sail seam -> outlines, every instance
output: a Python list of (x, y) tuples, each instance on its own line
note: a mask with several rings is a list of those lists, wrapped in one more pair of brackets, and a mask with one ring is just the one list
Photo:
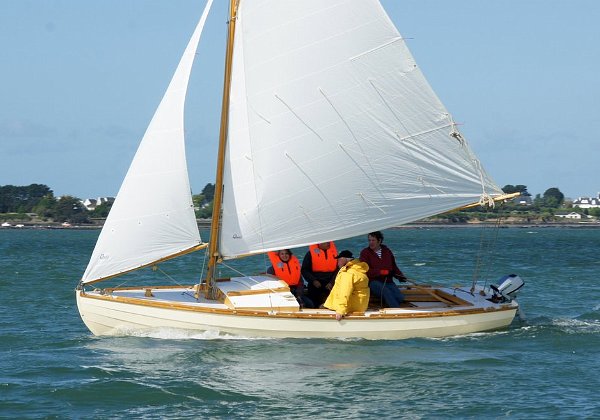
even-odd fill
[[(364, 158), (369, 166), (372, 172), (376, 175), (377, 173), (374, 169), (372, 164), (366, 153), (364, 151), (358, 139), (353, 131), (350, 126), (338, 110), (330, 99), (322, 89), (323, 88), (319, 88), (319, 91), (346, 127), (349, 132), (360, 150), (361, 153)], [(375, 176), (378, 184), (380, 180)]]
[(429, 134), (453, 126), (453, 123), (449, 123), (442, 126), (437, 127), (426, 130), (412, 134), (408, 136), (400, 137), (397, 132), (396, 134), (399, 141), (404, 141), (416, 138), (426, 134)]
[[(383, 198), (385, 198), (385, 194), (381, 191), (377, 184), (361, 166), (351, 155), (347, 149), (346, 151), (346, 149), (342, 143), (338, 143), (339, 146), (342, 150), (356, 166), (364, 175), (370, 182)], [(373, 170), (372, 166), (370, 164), (371, 168)]]
[(336, 216), (340, 216), (339, 215), (337, 211), (326, 195), (299, 164), (289, 155), (287, 151), (285, 151), (284, 154), (301, 172), (317, 190), (322, 196), (336, 215)]
[(279, 95), (275, 94), (274, 96), (287, 108), (288, 108), (291, 113), (303, 124), (313, 133), (322, 141), (325, 142), (325, 140), (312, 128), (293, 110), (291, 106), (286, 103)]

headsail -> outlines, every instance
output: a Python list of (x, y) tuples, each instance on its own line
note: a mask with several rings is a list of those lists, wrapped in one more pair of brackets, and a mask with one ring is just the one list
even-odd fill
[(100, 235), (82, 280), (85, 284), (141, 267), (196, 247), (201, 243), (192, 202), (185, 154), (184, 135), (184, 105), (190, 74), (198, 43), (213, 0), (209, 0), (166, 92), (143, 138)]
[(406, 223), (477, 201), (483, 196), (501, 194), (499, 187), (487, 176), (446, 110), (421, 73), (401, 36), (377, 0), (295, 1), (265, 0), (260, 2), (242, 1), (238, 10), (232, 81), (229, 132), (225, 170), (222, 226), (219, 251), (225, 258), (353, 236)]

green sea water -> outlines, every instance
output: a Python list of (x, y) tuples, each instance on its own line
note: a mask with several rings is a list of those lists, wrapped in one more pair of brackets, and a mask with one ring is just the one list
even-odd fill
[[(475, 270), (489, 283), (510, 272), (518, 274), (527, 282), (519, 298), (527, 321), (515, 321), (509, 329), (449, 338), (389, 341), (341, 340), (249, 339), (161, 330), (139, 337), (94, 338), (81, 321), (75, 304), (74, 289), (85, 268), (99, 231), (69, 230), (0, 230), (0, 418), (252, 418), (324, 418), (335, 419), (394, 418), (518, 418), (529, 419), (568, 418), (600, 418), (600, 228), (500, 228), (494, 247), (490, 245), (495, 233), (476, 228), (389, 229), (384, 242), (394, 250), (401, 269), (410, 277), (425, 283), (470, 284)], [(170, 278), (185, 284), (196, 281), (205, 261), (199, 252), (163, 265), (162, 284)], [(248, 274), (264, 271), (265, 258), (255, 257), (232, 262), (221, 270), (223, 276), (238, 271)], [(357, 254), (367, 243), (363, 237), (338, 242), (338, 249), (348, 248)], [(157, 274), (144, 270), (131, 276), (129, 281), (149, 279)], [(484, 265), (478, 269), (476, 263), (480, 248), (486, 249)]]

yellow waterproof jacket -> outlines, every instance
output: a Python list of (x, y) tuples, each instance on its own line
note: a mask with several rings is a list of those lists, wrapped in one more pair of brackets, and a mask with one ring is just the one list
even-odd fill
[(369, 285), (369, 280), (366, 274), (369, 268), (368, 264), (357, 259), (353, 259), (340, 269), (335, 279), (335, 283), (324, 305), (327, 308), (335, 311), (340, 314), (345, 315), (350, 312), (365, 312), (368, 306), (370, 294)]

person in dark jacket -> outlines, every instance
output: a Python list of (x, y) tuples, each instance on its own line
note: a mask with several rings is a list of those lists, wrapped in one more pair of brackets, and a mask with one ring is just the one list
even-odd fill
[(360, 260), (368, 264), (369, 268), (367, 275), (369, 278), (369, 286), (371, 294), (383, 300), (387, 307), (399, 307), (404, 300), (404, 297), (393, 280), (393, 277), (401, 281), (406, 281), (407, 279), (403, 272), (398, 268), (393, 253), (387, 246), (383, 245), (383, 234), (378, 231), (369, 233), (368, 238), (369, 246), (361, 251), (360, 256)]
[(336, 255), (337, 257), (337, 251), (333, 241), (311, 245), (302, 262), (301, 273), (307, 284), (308, 288), (308, 296), (312, 301), (316, 308), (323, 304), (327, 298), (333, 286), (338, 269)]

